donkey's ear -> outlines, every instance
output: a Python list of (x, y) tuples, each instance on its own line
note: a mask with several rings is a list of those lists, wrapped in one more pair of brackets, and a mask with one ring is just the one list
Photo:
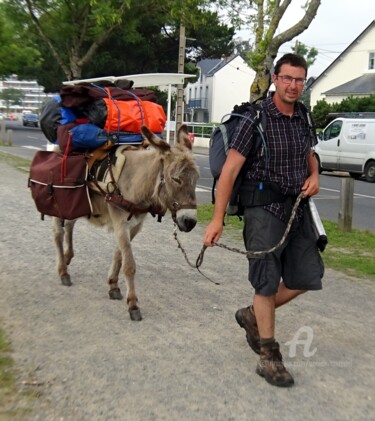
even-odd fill
[(188, 128), (186, 124), (184, 124), (180, 126), (180, 127), (177, 134), (177, 143), (186, 147), (191, 150), (192, 150), (192, 143), (189, 137), (189, 135)]
[(166, 151), (170, 150), (170, 145), (166, 142), (161, 139), (157, 136), (146, 126), (141, 126), (141, 131), (144, 137), (154, 146), (162, 150), (162, 151)]

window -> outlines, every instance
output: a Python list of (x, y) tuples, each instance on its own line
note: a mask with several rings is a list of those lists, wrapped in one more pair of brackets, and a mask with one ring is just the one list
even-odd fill
[(368, 69), (370, 70), (374, 70), (375, 68), (375, 52), (370, 52), (369, 55), (369, 64)]
[(330, 125), (324, 132), (324, 140), (327, 140), (338, 137), (340, 134), (341, 129), (342, 125), (342, 121), (338, 120)]

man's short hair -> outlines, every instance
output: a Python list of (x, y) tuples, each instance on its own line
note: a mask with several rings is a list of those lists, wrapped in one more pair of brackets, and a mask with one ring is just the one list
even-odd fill
[(291, 53), (286, 53), (288, 54), (283, 55), (277, 62), (274, 68), (274, 74), (278, 75), (280, 71), (281, 66), (285, 64), (288, 64), (294, 67), (300, 67), (304, 68), (305, 72), (305, 76), (307, 76), (307, 63), (303, 56)]

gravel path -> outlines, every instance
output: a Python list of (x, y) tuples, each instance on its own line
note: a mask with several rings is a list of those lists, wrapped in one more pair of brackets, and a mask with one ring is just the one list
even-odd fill
[[(8, 409), (29, 408), (19, 419), (28, 421), (167, 420), (372, 420), (375, 412), (374, 315), (373, 308), (375, 285), (365, 280), (352, 279), (330, 270), (326, 271), (323, 291), (304, 295), (278, 312), (277, 335), (285, 360), (295, 377), (296, 386), (286, 390), (270, 386), (254, 372), (258, 357), (247, 346), (243, 330), (235, 323), (234, 314), (237, 308), (247, 305), (253, 294), (246, 277), (247, 264), (244, 257), (217, 248), (206, 251), (202, 272), (222, 284), (215, 286), (186, 264), (172, 236), (172, 222), (168, 217), (160, 224), (150, 217), (141, 234), (133, 241), (138, 267), (136, 286), (144, 319), (140, 322), (130, 322), (124, 303), (109, 301), (105, 281), (114, 247), (113, 238), (103, 230), (93, 228), (84, 220), (76, 224), (75, 256), (71, 265), (72, 287), (61, 286), (55, 270), (50, 220), (40, 221), (27, 187), (27, 175), (0, 162), (1, 175), (0, 318), (11, 340), (20, 389), (36, 392), (39, 397), (29, 400), (23, 399)], [(194, 260), (200, 250), (203, 227), (198, 227), (191, 233), (178, 235)], [(296, 346), (296, 357), (290, 356), (292, 348), (286, 345), (300, 329), (307, 329), (300, 339), (313, 332), (312, 342), (304, 354), (304, 346)], [(305, 353), (315, 350), (313, 357)]]

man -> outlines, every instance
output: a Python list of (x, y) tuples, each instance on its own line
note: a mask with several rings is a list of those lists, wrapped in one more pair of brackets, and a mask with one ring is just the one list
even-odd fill
[[(307, 66), (304, 58), (294, 54), (286, 54), (276, 64), (272, 79), (276, 89), (275, 93), (264, 100), (260, 104), (267, 117), (266, 144), (254, 151), (254, 124), (247, 118), (242, 119), (236, 132), (218, 183), (215, 208), (212, 220), (205, 230), (204, 244), (211, 247), (221, 236), (226, 206), (230, 197), (234, 183), (241, 170), (247, 169), (241, 192), (241, 202), (245, 204), (244, 219), (244, 242), (247, 250), (266, 250), (271, 248), (281, 240), (290, 217), (292, 208), (298, 195), (302, 192), (305, 199), (319, 192), (319, 178), (318, 165), (311, 148), (316, 142), (316, 136), (312, 137), (298, 101), (302, 93), (307, 73)], [(275, 340), (275, 309), (288, 302), (308, 290), (318, 290), (322, 288), (321, 280), (324, 269), (308, 219), (307, 204), (301, 204), (298, 209), (290, 231), (282, 246), (274, 252), (249, 258), (249, 279), (255, 291), (252, 305), (237, 311), (235, 317), (240, 326), (245, 329), (247, 340), (250, 346), (261, 357), (255, 371), (272, 385), (288, 387), (294, 384), (293, 378), (284, 366), (278, 344)], [(245, 159), (252, 154), (250, 165)]]

